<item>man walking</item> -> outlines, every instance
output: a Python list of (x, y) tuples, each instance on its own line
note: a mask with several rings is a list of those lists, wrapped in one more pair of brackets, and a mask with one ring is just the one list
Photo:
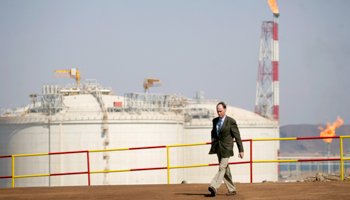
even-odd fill
[(227, 196), (236, 195), (236, 189), (234, 183), (233, 183), (229, 165), (228, 166), (229, 157), (233, 156), (233, 141), (235, 138), (239, 152), (238, 158), (244, 158), (244, 152), (242, 143), (239, 131), (236, 122), (232, 117), (226, 116), (226, 105), (223, 101), (217, 104), (217, 113), (219, 117), (213, 119), (213, 127), (211, 133), (212, 145), (209, 154), (217, 154), (218, 159), (219, 163), (219, 170), (214, 177), (208, 190), (211, 192), (211, 196), (215, 196), (217, 191), (221, 184), (223, 179), (228, 191)]

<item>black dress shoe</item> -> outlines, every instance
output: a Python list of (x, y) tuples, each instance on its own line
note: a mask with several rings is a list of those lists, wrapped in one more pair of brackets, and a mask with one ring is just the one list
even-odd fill
[(233, 192), (229, 192), (225, 195), (229, 196), (236, 195), (236, 191), (231, 191)]
[(216, 189), (213, 187), (211, 186), (207, 189), (211, 192), (211, 196), (216, 196)]

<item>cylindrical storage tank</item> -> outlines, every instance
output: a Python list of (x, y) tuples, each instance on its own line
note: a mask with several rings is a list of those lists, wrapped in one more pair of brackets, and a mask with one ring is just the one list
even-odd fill
[[(66, 96), (64, 102), (66, 108), (60, 112), (51, 116), (41, 113), (30, 113), (23, 117), (19, 114), (12, 119), (0, 120), (0, 155), (33, 154), (39, 153), (96, 150), (103, 149), (121, 149), (125, 148), (179, 144), (183, 144), (183, 117), (172, 113), (156, 113), (152, 112), (139, 114), (130, 114), (119, 112), (107, 113), (108, 117), (104, 121), (104, 114), (99, 103), (92, 94)], [(167, 148), (131, 150), (100, 152), (89, 152), (90, 166), (90, 171), (124, 170), (144, 168), (167, 167)], [(85, 152), (71, 154), (15, 157), (15, 175), (27, 175), (82, 172), (87, 172), (87, 154)], [(114, 184), (167, 184), (167, 169), (158, 170), (114, 172), (108, 173), (91, 173), (91, 185)], [(88, 185), (88, 175), (86, 174), (60, 176), (20, 178), (15, 178), (15, 187), (40, 186)], [(183, 149), (174, 147), (170, 152), (170, 165), (176, 166), (183, 165)], [(12, 158), (0, 158), (0, 176), (10, 176), (12, 172)], [(171, 183), (180, 183), (183, 179), (183, 170), (171, 170)], [(111, 96), (103, 96), (105, 105), (109, 107), (116, 101), (121, 101), (123, 97)], [(0, 179), (0, 187), (11, 187), (11, 179)]]
[[(35, 153), (47, 153), (49, 148), (48, 143), (48, 127), (44, 121), (45, 117), (30, 117), (26, 118), (22, 117), (18, 119), (11, 117), (0, 121), (0, 155), (32, 154)], [(49, 174), (49, 160), (48, 156), (36, 156), (34, 157), (15, 157), (15, 175), (45, 174)], [(47, 185), (48, 177), (39, 177), (37, 178), (26, 178), (16, 179), (16, 181), (21, 181), (15, 185), (21, 187), (24, 186), (36, 186)], [(0, 176), (12, 176), (12, 158), (0, 158)], [(12, 181), (11, 177), (6, 179), (0, 179), (0, 187), (12, 187)]]
[[(118, 151), (94, 152), (89, 152), (91, 185), (118, 184), (167, 184), (167, 169), (162, 169), (142, 171), (133, 169), (158, 168), (167, 168), (167, 148), (152, 148), (133, 150), (128, 149), (132, 147), (142, 147), (211, 142), (212, 118), (191, 118), (185, 124), (183, 115), (170, 112), (138, 112), (131, 114), (119, 107), (111, 112), (116, 102), (124, 102), (123, 97), (107, 95), (97, 98), (91, 94), (64, 96), (65, 108), (58, 113), (50, 116), (45, 113), (32, 113), (24, 114), (28, 107), (20, 109), (0, 118), (0, 155), (35, 154), (40, 153), (113, 149)], [(85, 152), (70, 154), (15, 157), (15, 176), (27, 175), (88, 172), (87, 156)], [(226, 114), (236, 119), (242, 139), (279, 138), (279, 129), (278, 122), (274, 120), (269, 120), (251, 112), (228, 105)], [(186, 147), (169, 147), (169, 167), (218, 163), (216, 155), (208, 155), (210, 145), (202, 145)], [(15, 187), (34, 186), (88, 185), (88, 175), (86, 174), (44, 177), (15, 178)], [(201, 167), (170, 169), (170, 183), (180, 183), (184, 180), (193, 183), (210, 183), (219, 166)], [(277, 160), (278, 141), (254, 141), (253, 146), (253, 160)], [(263, 180), (276, 181), (278, 176), (277, 163), (253, 163), (253, 182), (259, 182)], [(250, 164), (240, 164), (231, 166), (232, 173), (234, 182), (250, 182)], [(0, 176), (12, 176), (12, 158), (0, 158)], [(237, 158), (237, 144), (234, 145), (234, 157), (230, 158), (230, 162), (250, 161), (250, 142), (244, 142), (245, 158), (241, 159)], [(192, 104), (187, 108), (195, 107), (216, 113), (216, 103), (206, 103), (200, 104)], [(0, 179), (0, 187), (11, 187), (11, 179)], [(110, 112), (104, 113), (102, 108), (108, 109)], [(119, 171), (106, 173), (110, 170)]]
[[(226, 115), (236, 119), (242, 140), (247, 139), (270, 138), (279, 138), (279, 126), (277, 121), (273, 120), (269, 120), (249, 111), (230, 106), (228, 105)], [(185, 143), (200, 143), (211, 142), (211, 131), (213, 127), (212, 119), (194, 119), (189, 123), (185, 123)], [(193, 165), (218, 163), (217, 155), (213, 154), (209, 155), (210, 145), (201, 145), (203, 146), (189, 147), (185, 149), (185, 165)], [(253, 143), (253, 155), (252, 153), (253, 160), (277, 160), (277, 152), (279, 148), (279, 141), (257, 141)], [(195, 183), (210, 183), (212, 179), (218, 171), (218, 166), (212, 166), (208, 167), (188, 168), (184, 170), (185, 178), (188, 182)], [(253, 182), (260, 182), (263, 180), (274, 181), (278, 180), (278, 163), (257, 163), (253, 165)], [(230, 165), (230, 167), (234, 182), (250, 182), (250, 164), (237, 164), (233, 165)], [(234, 142), (234, 156), (229, 159), (229, 162), (235, 162), (250, 161), (250, 142), (243, 142), (244, 152), (244, 158), (242, 159), (238, 158), (238, 151), (237, 144)], [(202, 104), (200, 106), (216, 112), (216, 104)]]
[[(206, 143), (211, 141), (212, 119), (201, 119), (203, 120), (196, 119), (192, 119), (192, 122), (185, 125), (185, 143), (189, 144), (202, 143)], [(208, 154), (211, 146), (210, 144), (206, 145), (190, 146), (184, 148), (184, 153), (185, 165), (196, 165), (216, 163), (218, 162), (216, 155), (211, 154), (211, 155)], [(184, 170), (185, 180), (189, 183), (210, 183), (215, 174), (214, 173), (215, 169), (217, 171), (217, 166), (211, 166), (209, 167), (203, 167), (185, 168)]]

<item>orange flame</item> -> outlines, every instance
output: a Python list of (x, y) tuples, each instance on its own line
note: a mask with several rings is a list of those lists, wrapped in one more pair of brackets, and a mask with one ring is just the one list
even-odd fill
[(275, 0), (268, 0), (268, 5), (269, 3), (271, 10), (274, 12), (272, 13), (277, 13), (275, 14), (279, 13), (279, 11), (276, 3)]
[[(335, 136), (335, 129), (338, 128), (343, 125), (343, 120), (338, 116), (336, 123), (335, 121), (331, 126), (330, 123), (327, 123), (327, 127), (325, 131), (322, 126), (317, 128), (323, 132), (320, 133), (320, 137), (326, 137)], [(323, 139), (325, 142), (330, 143), (332, 142), (332, 138), (327, 138), (329, 139)]]

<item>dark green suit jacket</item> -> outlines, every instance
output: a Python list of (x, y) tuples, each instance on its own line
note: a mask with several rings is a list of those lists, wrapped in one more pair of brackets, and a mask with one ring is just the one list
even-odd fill
[(221, 129), (220, 133), (218, 135), (216, 126), (219, 120), (219, 117), (213, 119), (213, 127), (211, 133), (211, 138), (214, 138), (214, 141), (212, 141), (211, 148), (209, 154), (216, 154), (216, 150), (220, 151), (221, 155), (223, 158), (227, 158), (233, 156), (233, 141), (235, 138), (239, 152), (244, 152), (242, 142), (238, 128), (235, 120), (232, 118), (226, 115), (226, 117)]

